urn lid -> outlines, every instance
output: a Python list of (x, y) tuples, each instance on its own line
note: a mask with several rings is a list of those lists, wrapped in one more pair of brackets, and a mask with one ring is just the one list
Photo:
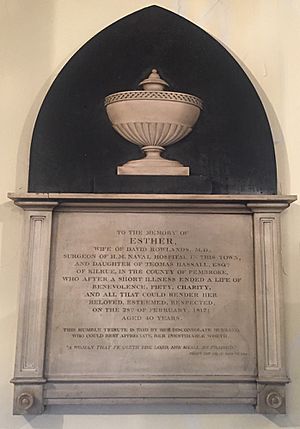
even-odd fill
[(140, 82), (138, 86), (140, 87), (141, 86), (143, 90), (150, 91), (162, 91), (169, 87), (168, 83), (162, 79), (160, 77), (156, 69), (152, 69), (151, 73), (150, 74), (147, 78)]

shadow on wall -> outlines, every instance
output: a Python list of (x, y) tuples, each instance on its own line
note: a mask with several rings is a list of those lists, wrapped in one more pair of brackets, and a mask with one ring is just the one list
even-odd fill
[(300, 391), (300, 368), (299, 361), (300, 339), (299, 290), (300, 267), (299, 263), (300, 257), (300, 245), (299, 241), (300, 233), (300, 205), (295, 202), (287, 211), (283, 213), (281, 222), (282, 226), (282, 248), (283, 258), (282, 262), (283, 282), (285, 306), (286, 331), (284, 336), (285, 340), (286, 356), (288, 372), (291, 382), (287, 387), (287, 416), (285, 420), (278, 417), (277, 424), (282, 423), (282, 427), (288, 427), (288, 419), (291, 426), (300, 427), (300, 409), (299, 405)]
[[(8, 137), (12, 136), (13, 140), (2, 141), (3, 148), (13, 146), (10, 153), (14, 156), (13, 150), (18, 150), (16, 172), (8, 170), (9, 166), (5, 166), (7, 173), (7, 182), (16, 183), (15, 191), (19, 192), (26, 191), (28, 174), (28, 164), (31, 136), (34, 123), (41, 103), (48, 88), (43, 87), (41, 93), (38, 78), (45, 81), (49, 75), (51, 69), (54, 1), (50, 0), (42, 2), (10, 0), (1, 2), (1, 29), (3, 33), (3, 48), (1, 54), (4, 76), (10, 86), (11, 92), (4, 98), (9, 110), (7, 116), (9, 121), (1, 126), (7, 130)], [(22, 226), (23, 215), (22, 210), (14, 206), (12, 202), (6, 202), (0, 205), (0, 226), (1, 232), (0, 267), (0, 300), (1, 304), (0, 329), (1, 344), (0, 363), (1, 368), (0, 385), (0, 428), (22, 428), (26, 423), (23, 416), (12, 416), (13, 390), (10, 380), (13, 376), (13, 365), (16, 342), (17, 306), (19, 291), (22, 275), (20, 260), (22, 244)], [(2, 192), (13, 191), (13, 189), (5, 189), (6, 185), (2, 184)], [(30, 108), (32, 98), (36, 99)]]
[[(54, 22), (55, 2), (52, 0), (45, 2), (18, 2), (17, 8), (16, 12), (20, 20), (20, 28), (22, 28), (22, 38), (18, 38), (18, 44), (17, 48), (22, 51), (19, 56), (23, 61), (18, 65), (22, 71), (22, 80), (20, 84), (24, 88), (21, 93), (25, 96), (27, 88), (29, 97), (33, 101), (24, 121), (21, 133), (17, 159), (16, 186), (17, 191), (27, 191), (30, 145), (34, 125), (42, 102), (58, 70), (51, 73), (52, 68)], [(41, 78), (41, 83), (38, 87), (35, 80), (35, 76)]]
[(286, 145), (285, 140), (279, 120), (273, 107), (265, 92), (255, 77), (249, 69), (233, 51), (221, 41), (215, 37), (222, 46), (227, 49), (247, 75), (258, 94), (263, 105), (268, 118), (273, 138), (277, 170), (277, 194), (288, 195), (290, 192), (290, 173)]

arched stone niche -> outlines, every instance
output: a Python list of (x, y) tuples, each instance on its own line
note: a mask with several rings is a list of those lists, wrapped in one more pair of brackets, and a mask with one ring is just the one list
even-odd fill
[[(217, 194), (276, 194), (276, 166), (272, 138), (268, 121), (262, 104), (252, 84), (240, 66), (222, 45), (204, 31), (180, 16), (156, 6), (151, 6), (123, 18), (97, 34), (76, 53), (60, 72), (50, 89), (40, 110), (34, 129), (30, 157), (29, 192), (100, 193), (182, 193)], [(166, 177), (142, 176), (137, 177), (117, 176), (116, 167), (131, 159), (140, 157), (139, 148), (120, 137), (113, 129), (107, 117), (103, 103), (106, 95), (118, 91), (136, 89), (139, 82), (146, 77), (154, 66), (175, 91), (191, 93), (203, 99), (204, 110), (192, 133), (179, 143), (168, 147), (165, 156), (190, 166), (192, 174), (188, 177)]]

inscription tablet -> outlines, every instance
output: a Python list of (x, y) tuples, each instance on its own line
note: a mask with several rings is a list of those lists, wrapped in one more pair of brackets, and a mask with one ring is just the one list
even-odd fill
[(97, 213), (57, 212), (54, 216), (53, 244), (51, 257), (48, 328), (46, 352), (46, 375), (49, 380), (62, 378), (91, 379), (165, 379), (206, 375), (244, 375), (255, 376), (257, 371), (256, 352), (252, 218), (248, 215), (225, 214), (165, 213)]

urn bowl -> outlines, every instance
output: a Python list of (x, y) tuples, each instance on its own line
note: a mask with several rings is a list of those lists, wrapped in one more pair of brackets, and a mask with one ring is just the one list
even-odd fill
[(180, 140), (190, 133), (200, 114), (201, 104), (201, 100), (193, 95), (175, 92), (159, 91), (126, 91), (108, 95), (105, 100), (105, 104), (108, 116), (114, 129), (127, 140), (141, 147), (148, 146), (154, 146), (165, 147)]

